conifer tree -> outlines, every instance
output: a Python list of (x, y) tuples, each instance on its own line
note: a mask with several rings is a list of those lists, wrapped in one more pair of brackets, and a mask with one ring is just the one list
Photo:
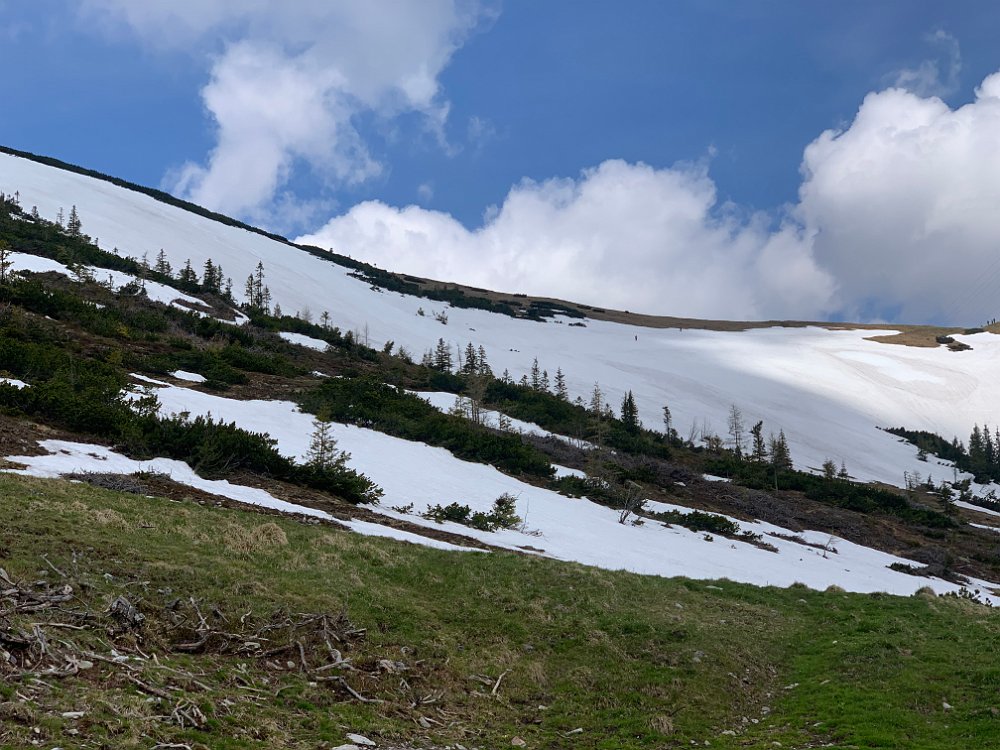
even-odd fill
[(489, 380), (493, 378), (493, 372), (488, 362), (486, 351), (482, 344), (477, 349), (477, 362), (478, 366), (477, 371), (478, 375)]
[(599, 417), (602, 415), (603, 408), (604, 396), (600, 388), (599, 384), (595, 382), (591, 397), (589, 404), (589, 410), (594, 416)]
[(193, 270), (190, 259), (187, 259), (184, 266), (178, 274), (178, 280), (184, 285), (190, 287), (196, 287), (198, 284), (198, 278), (196, 272)]
[(621, 420), (626, 430), (630, 433), (638, 433), (641, 427), (641, 422), (639, 421), (637, 408), (635, 400), (630, 389), (623, 398), (621, 406)]
[(754, 462), (765, 463), (767, 459), (767, 448), (762, 434), (763, 426), (763, 421), (759, 420), (751, 429), (751, 457)]
[(477, 352), (473, 344), (470, 341), (465, 348), (463, 360), (460, 365), (460, 370), (461, 374), (467, 377), (475, 375), (478, 371), (478, 359)]
[(338, 470), (346, 468), (346, 464), (350, 457), (348, 453), (337, 450), (337, 444), (330, 427), (330, 420), (324, 413), (313, 419), (313, 430), (307, 455), (307, 465), (322, 471)]
[(839, 471), (837, 477), (842, 480), (847, 480), (851, 478), (848, 472), (846, 467), (846, 463), (842, 460), (841, 466)]
[(540, 369), (537, 357), (534, 358), (530, 373), (530, 385), (536, 391), (541, 389), (541, 369)]
[(201, 285), (208, 292), (218, 294), (221, 290), (221, 267), (217, 267), (213, 262), (211, 258), (208, 258), (203, 265), (203, 271)]
[(154, 271), (165, 276), (170, 277), (172, 276), (172, 268), (166, 256), (165, 251), (161, 248), (156, 257), (156, 261), (154, 265)]
[(664, 405), (662, 410), (665, 436), (669, 439), (671, 437), (672, 427), (672, 415), (668, 405)]
[(569, 401), (569, 396), (567, 386), (566, 386), (564, 374), (562, 373), (561, 368), (557, 368), (555, 379), (555, 393), (558, 398), (563, 401)]
[(443, 372), (451, 372), (453, 368), (453, 361), (452, 357), (451, 346), (444, 341), (443, 338), (440, 338), (434, 351), (433, 364), (434, 369)]
[(771, 461), (776, 470), (790, 470), (793, 466), (788, 445), (783, 430), (780, 430), (777, 439), (772, 434), (770, 442)]
[(70, 212), (67, 224), (67, 231), (72, 236), (79, 237), (82, 232), (82, 223), (80, 219), (75, 205), (73, 205)]

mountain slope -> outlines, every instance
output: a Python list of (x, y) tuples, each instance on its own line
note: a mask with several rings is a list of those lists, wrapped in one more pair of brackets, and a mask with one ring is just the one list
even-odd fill
[[(866, 340), (880, 331), (775, 327), (738, 332), (656, 329), (589, 320), (580, 328), (560, 316), (543, 324), (381, 291), (350, 275), (350, 270), (268, 237), (222, 224), (109, 183), (4, 154), (0, 156), (0, 191), (19, 194), (24, 207), (36, 206), (47, 218), (76, 204), (88, 234), (98, 238), (100, 247), (138, 258), (163, 249), (175, 269), (189, 259), (198, 270), (209, 258), (234, 279), (237, 298), (243, 281), (262, 261), (273, 300), (287, 313), (308, 310), (314, 318), (327, 311), (333, 324), (380, 349), (388, 340), (416, 355), (434, 346), (439, 337), (458, 347), (469, 341), (484, 346), (497, 373), (507, 368), (516, 379), (529, 371), (535, 357), (552, 376), (558, 367), (564, 372), (571, 395), (587, 399), (596, 381), (614, 406), (628, 389), (634, 392), (643, 422), (658, 426), (662, 405), (670, 405), (675, 427), (685, 437), (691, 429), (725, 434), (729, 406), (737, 403), (749, 424), (764, 419), (766, 431), (785, 430), (797, 466), (818, 468), (826, 458), (845, 461), (853, 477), (900, 485), (904, 471), (926, 471), (913, 450), (877, 428), (903, 425), (944, 435), (967, 435), (972, 425), (987, 419), (1000, 408), (1000, 393), (991, 376), (1000, 360), (1000, 339), (989, 333), (955, 337), (973, 347), (972, 351), (890, 346)], [(430, 313), (446, 311), (448, 323), (442, 326)]]
[[(976, 529), (949, 516), (955, 509), (927, 492), (918, 498), (840, 481), (815, 484), (807, 474), (780, 475), (783, 492), (771, 491), (771, 475), (743, 477), (744, 489), (701, 479), (704, 470), (743, 472), (725, 451), (703, 451), (698, 436), (724, 431), (730, 404), (738, 402), (747, 425), (763, 418), (767, 430), (787, 432), (797, 466), (809, 470), (828, 458), (845, 461), (855, 479), (900, 483), (904, 471), (952, 473), (918, 460), (916, 449), (877, 429), (878, 423), (943, 430), (939, 422), (977, 421), (994, 397), (984, 366), (997, 352), (991, 333), (957, 337), (975, 343), (972, 351), (892, 346), (867, 340), (873, 330), (767, 327), (741, 331), (658, 329), (576, 317), (571, 308), (542, 321), (444, 304), (377, 288), (345, 266), (245, 228), (235, 227), (107, 182), (8, 155), (0, 156), (0, 188), (47, 215), (75, 205), (88, 233), (121, 255), (166, 254), (175, 268), (209, 260), (237, 278), (263, 264), (272, 296), (286, 310), (323, 312), (350, 336), (293, 318), (237, 313), (221, 298), (161, 274), (142, 284), (124, 270), (95, 269), (98, 280), (110, 274), (109, 289), (88, 282), (73, 253), (84, 251), (106, 265), (137, 269), (42, 220), (14, 211), (4, 225), (17, 250), (29, 250), (44, 235), (46, 258), (19, 251), (14, 266), (80, 278), (81, 284), (44, 276), (45, 287), (15, 288), (8, 299), (25, 310), (9, 327), (11, 337), (50, 338), (113, 371), (100, 399), (114, 399), (126, 383), (136, 399), (144, 389), (162, 416), (218, 417), (275, 441), (270, 454), (251, 440), (256, 463), (237, 464), (251, 474), (230, 471), (232, 461), (208, 444), (189, 449), (180, 438), (158, 453), (150, 439), (134, 440), (134, 428), (148, 436), (160, 428), (148, 421), (120, 428), (116, 420), (132, 421), (127, 404), (117, 404), (109, 428), (49, 439), (37, 425), (27, 450), (4, 449), (4, 456), (28, 473), (169, 471), (175, 481), (220, 498), (332, 520), (359, 531), (462, 546), (517, 549), (609, 568), (775, 584), (911, 593), (926, 583), (941, 591), (990, 588), (1000, 573), (991, 527)], [(630, 436), (623, 423), (603, 418), (595, 425), (584, 409), (535, 390), (493, 380), (484, 393), (496, 409), (519, 409), (530, 434), (510, 435), (445, 416), (402, 389), (423, 391), (440, 408), (473, 383), (378, 351), (388, 340), (417, 354), (445, 338), (460, 350), (464, 342), (483, 347), (495, 369), (528, 374), (537, 356), (548, 370), (563, 369), (571, 394), (586, 398), (597, 379), (612, 402), (632, 389), (643, 420), (657, 427), (662, 404), (669, 404), (677, 427), (695, 422), (690, 442), (650, 432)], [(357, 468), (382, 487), (383, 503), (376, 511), (347, 511), (322, 492), (357, 502), (365, 493), (305, 469), (313, 413), (336, 414), (332, 432)], [(505, 494), (523, 523), (516, 528), (473, 528), (452, 515), (464, 508), (483, 519)], [(609, 482), (625, 487), (637, 479), (650, 500), (647, 513), (628, 525)], [(59, 428), (91, 424), (85, 417), (69, 423), (28, 396), (8, 400)], [(31, 394), (49, 384), (50, 371), (22, 367), (11, 372)], [(616, 452), (592, 451), (590, 443), (543, 436), (551, 432), (602, 440), (618, 429)], [(684, 516), (692, 507), (729, 516)], [(51, 345), (45, 356), (57, 359), (60, 345)]]

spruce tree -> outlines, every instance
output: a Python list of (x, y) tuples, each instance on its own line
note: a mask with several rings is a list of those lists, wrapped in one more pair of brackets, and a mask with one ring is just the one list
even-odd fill
[(79, 237), (82, 233), (82, 223), (80, 219), (75, 205), (73, 205), (70, 212), (67, 224), (67, 230), (71, 236)]
[(565, 378), (561, 368), (557, 368), (555, 379), (555, 394), (561, 401), (569, 401), (569, 396), (568, 389), (566, 385)]
[(493, 378), (493, 372), (488, 362), (485, 348), (480, 344), (477, 351), (477, 360), (478, 364), (477, 373), (480, 376), (489, 380)]
[(461, 374), (469, 378), (478, 372), (478, 359), (477, 352), (473, 344), (470, 341), (465, 348), (464, 353), (464, 357), (460, 369)]
[(751, 457), (754, 462), (765, 463), (767, 459), (767, 449), (765, 441), (762, 434), (763, 426), (763, 421), (759, 420), (751, 429)]
[(341, 470), (345, 468), (350, 455), (337, 449), (337, 444), (330, 427), (330, 420), (322, 413), (313, 420), (313, 430), (307, 455), (307, 465), (321, 471)]
[(451, 348), (442, 338), (440, 338), (434, 351), (433, 362), (434, 369), (443, 372), (451, 372), (453, 367), (453, 362)]
[(603, 408), (604, 396), (600, 388), (599, 384), (595, 381), (589, 404), (589, 410), (594, 416), (599, 417), (602, 415)]
[(154, 267), (154, 271), (159, 274), (169, 277), (172, 277), (172, 268), (166, 256), (165, 251), (161, 248), (156, 257), (156, 261)]
[(621, 406), (621, 420), (626, 430), (630, 433), (638, 433), (641, 427), (641, 423), (638, 417), (638, 412), (634, 397), (630, 389), (624, 397)]

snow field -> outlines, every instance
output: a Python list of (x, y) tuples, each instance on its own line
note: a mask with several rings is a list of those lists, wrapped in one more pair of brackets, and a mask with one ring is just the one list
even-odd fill
[[(0, 191), (20, 191), (23, 206), (37, 205), (43, 215), (51, 217), (68, 204), (76, 204), (87, 233), (100, 237), (102, 245), (137, 257), (163, 249), (175, 267), (189, 258), (197, 268), (210, 258), (236, 280), (245, 279), (259, 261), (264, 263), (267, 283), (275, 300), (287, 311), (329, 312), (332, 324), (345, 331), (366, 331), (371, 345), (379, 348), (390, 339), (417, 357), (441, 338), (459, 348), (469, 341), (484, 346), (495, 373), (508, 369), (516, 379), (529, 371), (535, 356), (550, 375), (561, 366), (572, 395), (587, 398), (596, 380), (616, 408), (626, 390), (632, 389), (645, 425), (659, 427), (662, 405), (670, 405), (675, 429), (684, 436), (705, 426), (726, 437), (726, 413), (733, 402), (742, 410), (747, 427), (762, 418), (766, 433), (785, 430), (796, 467), (818, 469), (824, 460), (844, 461), (853, 478), (902, 485), (904, 471), (922, 471), (915, 449), (876, 429), (881, 425), (930, 430), (946, 437), (967, 435), (972, 425), (1000, 412), (1000, 394), (992, 376), (1000, 362), (1000, 339), (990, 333), (955, 337), (975, 348), (965, 352), (881, 344), (865, 340), (884, 331), (778, 327), (737, 332), (643, 328), (587, 319), (585, 328), (569, 326), (565, 317), (546, 323), (514, 319), (477, 310), (449, 308), (447, 326), (431, 315), (446, 308), (442, 303), (373, 290), (344, 268), (246, 230), (229, 227), (108, 183), (6, 155), (0, 155)], [(350, 247), (335, 249), (350, 255)]]
[[(961, 588), (939, 579), (919, 578), (890, 570), (885, 566), (904, 559), (815, 532), (794, 533), (771, 524), (736, 521), (743, 530), (762, 534), (779, 552), (767, 551), (745, 542), (716, 537), (648, 521), (639, 526), (618, 524), (618, 511), (581, 499), (569, 498), (504, 475), (492, 467), (459, 460), (444, 450), (335, 422), (330, 426), (339, 448), (351, 454), (350, 466), (372, 478), (385, 492), (377, 512), (430, 528), (441, 528), (503, 548), (537, 551), (552, 558), (638, 573), (706, 579), (723, 578), (760, 585), (788, 586), (798, 581), (818, 590), (836, 584), (849, 591), (911, 594), (926, 584), (943, 593)], [(280, 453), (302, 461), (307, 452), (314, 419), (289, 401), (238, 401), (169, 384), (155, 389), (163, 414), (187, 412), (192, 416), (205, 415), (275, 437)], [(280, 501), (260, 490), (201, 479), (184, 463), (162, 459), (140, 463), (95, 446), (45, 441), (49, 456), (10, 458), (29, 467), (24, 473), (48, 477), (75, 471), (166, 471), (177, 481), (243, 502), (323, 517), (327, 515)], [(454, 523), (437, 524), (418, 515), (432, 505), (457, 502), (486, 513), (503, 492), (517, 497), (517, 512), (524, 522), (520, 529), (484, 532)], [(837, 554), (768, 535), (774, 532), (802, 537), (813, 543), (835, 547)], [(351, 525), (358, 532), (397, 536), (401, 532), (368, 522)], [(652, 510), (689, 509), (663, 503), (653, 503)], [(392, 509), (410, 504), (415, 507), (410, 514)], [(975, 580), (974, 586), (984, 587), (993, 585)]]

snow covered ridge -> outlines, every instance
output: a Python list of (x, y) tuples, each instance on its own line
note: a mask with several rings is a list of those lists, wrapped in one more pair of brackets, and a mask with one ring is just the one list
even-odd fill
[[(443, 324), (444, 304), (375, 289), (350, 275), (350, 270), (265, 236), (219, 222), (110, 183), (0, 153), (0, 192), (20, 192), (22, 206), (37, 206), (43, 216), (54, 217), (60, 209), (75, 204), (88, 234), (99, 237), (101, 246), (135, 257), (164, 250), (175, 268), (189, 259), (196, 268), (209, 259), (224, 266), (234, 279), (244, 279), (262, 261), (273, 298), (287, 312), (329, 313), (330, 324), (379, 349), (390, 340), (417, 357), (441, 339), (454, 348), (470, 342), (484, 347), (495, 372), (509, 370), (515, 380), (529, 372), (535, 357), (550, 374), (561, 368), (571, 396), (587, 399), (596, 381), (615, 407), (628, 389), (634, 393), (641, 419), (647, 426), (660, 427), (663, 405), (671, 407), (674, 428), (684, 437), (706, 431), (725, 436), (729, 405), (736, 403), (749, 425), (763, 419), (765, 433), (785, 431), (796, 468), (819, 469), (825, 460), (844, 461), (852, 478), (902, 486), (904, 472), (927, 474), (927, 465), (917, 460), (916, 449), (879, 430), (878, 426), (903, 426), (951, 437), (967, 435), (972, 425), (1000, 411), (1000, 387), (993, 376), (1000, 361), (1000, 337), (987, 333), (953, 336), (974, 348), (962, 352), (876, 343), (867, 338), (887, 331), (765, 327), (738, 332), (647, 328), (587, 319), (584, 327), (517, 319), (480, 310), (449, 308)], [(350, 246), (335, 250), (351, 255)]]

